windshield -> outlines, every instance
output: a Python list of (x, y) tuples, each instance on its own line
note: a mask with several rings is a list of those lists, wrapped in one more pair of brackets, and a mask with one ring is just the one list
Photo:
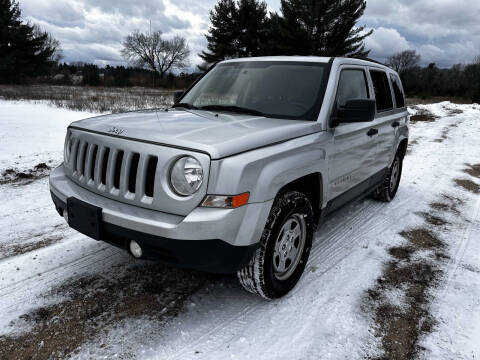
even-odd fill
[(219, 64), (206, 74), (180, 101), (185, 107), (219, 110), (242, 112), (261, 115), (269, 117), (304, 120), (316, 120), (320, 109), (323, 96), (326, 64), (309, 62), (251, 61), (244, 62), (232, 62)]

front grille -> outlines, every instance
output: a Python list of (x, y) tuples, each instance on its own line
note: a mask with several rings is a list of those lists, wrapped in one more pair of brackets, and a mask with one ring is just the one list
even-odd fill
[(101, 191), (128, 199), (143, 199), (141, 200), (150, 204), (155, 196), (155, 182), (157, 170), (158, 160), (157, 156), (150, 154), (142, 154), (121, 149), (100, 145), (77, 138), (71, 137), (67, 146), (70, 154), (66, 165), (72, 169), (72, 177), (79, 182), (98, 191)]
[[(210, 160), (208, 154), (161, 145), (140, 140), (136, 140), (98, 133), (91, 131), (70, 127), (67, 133), (64, 154), (64, 167), (66, 175), (73, 183), (91, 192), (116, 201), (143, 208), (158, 211), (175, 216), (187, 216), (200, 204), (207, 192), (208, 181), (206, 177), (199, 191), (188, 197), (180, 197), (170, 188), (168, 179), (171, 166), (180, 158), (184, 156), (193, 156), (202, 164), (204, 174), (209, 174)], [(88, 194), (82, 193), (77, 196), (85, 196), (84, 200), (95, 204), (96, 199)], [(111, 211), (124, 211), (114, 203), (110, 203)], [(100, 126), (101, 120), (91, 125)]]

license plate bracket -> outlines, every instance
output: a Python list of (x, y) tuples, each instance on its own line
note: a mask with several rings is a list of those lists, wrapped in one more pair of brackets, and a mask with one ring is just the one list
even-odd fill
[(102, 218), (102, 208), (87, 203), (74, 197), (69, 197), (67, 201), (68, 222), (69, 226), (85, 235), (97, 240), (101, 240)]

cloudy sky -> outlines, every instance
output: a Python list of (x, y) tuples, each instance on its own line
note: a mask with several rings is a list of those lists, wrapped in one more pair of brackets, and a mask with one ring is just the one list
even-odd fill
[[(133, 30), (148, 31), (151, 25), (153, 30), (161, 30), (167, 37), (177, 34), (186, 37), (192, 52), (191, 60), (192, 66), (200, 62), (197, 54), (206, 47), (205, 34), (209, 25), (208, 12), (216, 4), (215, 0), (19, 0), (24, 18), (41, 26), (61, 42), (65, 61), (70, 62), (77, 61), (94, 62), (100, 65), (110, 64), (115, 65), (123, 63), (120, 53), (122, 39)], [(371, 49), (371, 57), (382, 61), (392, 53), (406, 49), (415, 49), (421, 55), (423, 64), (434, 62), (443, 67), (462, 62), (468, 62), (480, 54), (480, 1), (476, 0), (367, 0), (367, 9), (359, 24), (374, 29), (373, 35), (366, 40), (367, 47)], [(280, 0), (267, 0), (269, 10), (278, 11), (280, 7)]]

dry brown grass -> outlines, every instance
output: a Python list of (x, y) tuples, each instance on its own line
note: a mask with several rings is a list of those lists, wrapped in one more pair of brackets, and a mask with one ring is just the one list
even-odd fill
[(463, 171), (470, 175), (477, 178), (480, 178), (480, 164), (473, 164), (475, 165), (465, 164), (469, 167)]
[(454, 179), (455, 183), (466, 190), (475, 194), (479, 194), (480, 192), (480, 185), (470, 180), (460, 179)]
[(116, 88), (114, 87), (93, 87), (71, 86), (39, 85), (32, 85), (28, 86), (20, 85), (0, 85), (0, 98), (8, 100), (22, 100), (45, 101), (57, 107), (70, 109), (74, 110), (96, 112), (122, 112), (132, 110), (138, 110), (148, 108), (162, 108), (172, 104), (173, 100), (173, 92), (159, 89), (135, 87)]
[(49, 175), (51, 167), (45, 163), (39, 163), (31, 169), (21, 170), (10, 168), (6, 169), (0, 173), (0, 185), (11, 183), (19, 183), (26, 184), (32, 181)]
[[(447, 247), (429, 228), (421, 226), (403, 231), (400, 234), (407, 242), (400, 246), (391, 247), (388, 251), (391, 258), (384, 266), (383, 274), (377, 279), (376, 285), (367, 291), (366, 304), (373, 313), (376, 336), (380, 338), (383, 352), (376, 360), (400, 360), (417, 358), (423, 349), (419, 344), (421, 337), (432, 331), (436, 321), (430, 313), (431, 290), (438, 286), (443, 274), (442, 268), (445, 260), (450, 259), (445, 251)], [(459, 213), (457, 206), (463, 203), (462, 199), (443, 194), (443, 201), (429, 204), (433, 211), (455, 214)], [(448, 223), (441, 217), (425, 212), (420, 214), (428, 224), (434, 227), (442, 226)], [(393, 290), (402, 294), (398, 304), (393, 302), (388, 294)]]
[(438, 216), (425, 212), (424, 212), (417, 213), (424, 218), (426, 222), (432, 225), (436, 226), (440, 226), (448, 224), (448, 222), (442, 218)]
[(65, 296), (66, 300), (56, 304), (39, 308), (32, 312), (21, 316), (21, 320), (32, 325), (31, 331), (16, 336), (0, 335), (0, 359), (64, 359), (81, 345), (94, 338), (101, 332), (107, 332), (109, 328), (123, 319), (142, 317), (146, 316), (160, 323), (173, 316), (181, 309), (186, 298), (200, 288), (208, 278), (208, 275), (170, 268), (157, 264), (143, 264), (145, 265), (129, 269), (115, 279), (96, 276), (85, 277), (63, 285), (53, 291), (50, 295)]

